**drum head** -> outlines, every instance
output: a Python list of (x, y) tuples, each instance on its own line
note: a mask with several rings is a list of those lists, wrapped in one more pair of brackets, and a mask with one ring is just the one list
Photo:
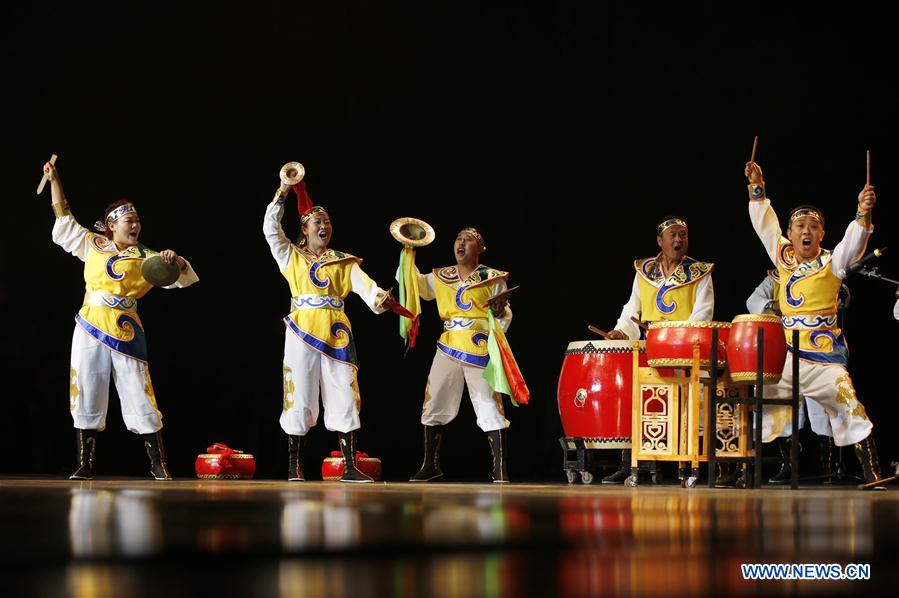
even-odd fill
[(145, 280), (155, 286), (168, 286), (177, 281), (180, 275), (180, 268), (176, 262), (166, 263), (160, 255), (156, 254), (149, 257), (144, 260), (141, 268), (141, 273)]

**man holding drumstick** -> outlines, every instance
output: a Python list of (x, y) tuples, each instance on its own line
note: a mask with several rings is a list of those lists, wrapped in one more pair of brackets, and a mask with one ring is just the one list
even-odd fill
[[(674, 216), (666, 216), (656, 225), (657, 243), (661, 252), (654, 257), (634, 261), (636, 272), (629, 300), (623, 307), (614, 330), (607, 335), (610, 340), (637, 340), (641, 338), (641, 330), (634, 320), (646, 323), (654, 321), (671, 320), (708, 321), (712, 319), (714, 307), (714, 292), (711, 276), (715, 264), (698, 261), (686, 255), (688, 248), (688, 234), (687, 223), (681, 218)], [(630, 471), (630, 450), (624, 450), (621, 469), (601, 480), (603, 484), (623, 483)]]
[[(862, 256), (873, 229), (870, 216), (877, 199), (872, 185), (866, 184), (859, 194), (856, 216), (833, 251), (824, 250), (819, 245), (825, 234), (823, 213), (813, 206), (805, 205), (794, 208), (790, 214), (786, 237), (782, 237), (778, 219), (767, 197), (761, 167), (752, 160), (745, 165), (744, 173), (749, 182), (749, 212), (752, 223), (770, 258), (777, 268), (782, 285), (777, 297), (788, 342), (788, 352), (781, 381), (764, 392), (769, 398), (787, 398), (792, 395), (792, 358), (799, 357), (800, 393), (821, 405), (828, 416), (836, 446), (853, 445), (867, 483), (877, 482), (881, 477), (872, 431), (873, 426), (858, 398), (847, 370), (848, 348), (841, 331), (837, 326), (837, 297), (846, 270)], [(765, 409), (762, 423), (764, 441), (769, 442), (783, 433), (791, 420), (789, 406), (773, 406)], [(800, 330), (799, 347), (791, 347), (792, 330)]]

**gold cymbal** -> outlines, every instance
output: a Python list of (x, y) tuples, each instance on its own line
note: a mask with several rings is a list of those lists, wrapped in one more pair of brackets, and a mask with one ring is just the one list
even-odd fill
[(391, 224), (389, 229), (391, 234), (397, 241), (406, 246), (415, 247), (420, 247), (425, 246), (433, 242), (435, 238), (435, 231), (429, 224), (422, 220), (411, 217), (404, 217), (394, 220)]
[(287, 162), (279, 171), (279, 178), (284, 184), (290, 186), (298, 184), (299, 182), (303, 180), (305, 173), (305, 168), (300, 162)]

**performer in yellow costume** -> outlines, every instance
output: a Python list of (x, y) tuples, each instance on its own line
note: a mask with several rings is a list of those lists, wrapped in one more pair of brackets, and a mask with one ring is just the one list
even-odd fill
[[(819, 457), (825, 483), (830, 483), (831, 467), (831, 458), (832, 432), (829, 419), (825, 411), (817, 402), (804, 398), (799, 404), (799, 424), (802, 429), (807, 416), (813, 431), (819, 438)], [(777, 268), (768, 271), (766, 276), (746, 301), (749, 312), (755, 314), (770, 314), (782, 316), (778, 299), (780, 288), (780, 280)], [(789, 484), (791, 475), (789, 436), (791, 436), (791, 421), (777, 440), (779, 453), (781, 458), (781, 469), (768, 481), (773, 484)]]
[(319, 391), (324, 409), (324, 425), (329, 430), (338, 432), (340, 448), (345, 460), (343, 482), (373, 482), (371, 478), (356, 468), (356, 430), (360, 428), (360, 396), (357, 378), (357, 359), (352, 330), (344, 309), (344, 299), (353, 291), (378, 315), (397, 305), (390, 294), (382, 290), (360, 267), (361, 258), (328, 248), (332, 233), (332, 225), (327, 212), (320, 206), (312, 206), (303, 180), (295, 187), (299, 199), (302, 233), (297, 246), (291, 243), (281, 228), (285, 199), (290, 187), (282, 183), (266, 210), (263, 231), (279, 269), (288, 282), (292, 294), (290, 314), (283, 319), (286, 327), (283, 371), (284, 393), (280, 425), (288, 436), (290, 481), (304, 481), (303, 456), (306, 433), (316, 424), (319, 413)]
[[(614, 340), (640, 340), (642, 331), (632, 318), (646, 323), (663, 320), (674, 321), (708, 321), (712, 319), (714, 308), (714, 291), (711, 274), (714, 269), (714, 264), (699, 261), (687, 256), (689, 240), (687, 224), (683, 219), (675, 216), (665, 216), (656, 225), (657, 242), (661, 252), (654, 257), (637, 260), (633, 264), (636, 271), (629, 300), (623, 307), (614, 329), (608, 336)], [(601, 479), (603, 484), (623, 483), (630, 473), (630, 451), (626, 449), (623, 453), (621, 467), (614, 473)]]
[[(51, 184), (52, 205), (56, 218), (52, 233), (53, 241), (85, 263), (84, 274), (86, 290), (83, 306), (77, 315), (72, 344), (70, 380), (70, 407), (76, 430), (79, 466), (69, 479), (92, 479), (97, 432), (105, 430), (110, 377), (114, 380), (120, 399), (123, 418), (128, 430), (141, 435), (151, 463), (151, 473), (156, 480), (170, 480), (161, 436), (162, 416), (157, 406), (147, 362), (147, 349), (143, 326), (137, 312), (137, 303), (153, 286), (140, 274), (144, 259), (157, 253), (137, 242), (142, 226), (132, 202), (120, 201), (108, 206), (103, 221), (95, 225), (103, 234), (92, 233), (78, 224), (71, 214), (56, 167), (49, 161), (43, 169)], [(171, 250), (158, 253), (168, 263), (176, 262), (182, 271), (176, 282), (167, 288), (182, 288), (197, 282), (198, 278), (188, 262)]]
[[(767, 197), (761, 169), (755, 162), (748, 162), (744, 171), (749, 183), (749, 212), (751, 221), (771, 260), (776, 265), (781, 283), (778, 298), (789, 349), (780, 383), (765, 388), (766, 398), (789, 398), (792, 393), (792, 359), (799, 357), (800, 392), (807, 398), (820, 404), (829, 419), (835, 443), (839, 447), (853, 444), (867, 483), (880, 480), (880, 470), (872, 433), (873, 426), (858, 398), (847, 370), (848, 346), (837, 324), (837, 307), (838, 293), (847, 268), (861, 257), (872, 232), (871, 212), (876, 202), (873, 186), (866, 185), (859, 194), (856, 217), (832, 252), (820, 248), (825, 232), (824, 216), (816, 207), (806, 205), (795, 208), (790, 214), (786, 237), (782, 236), (778, 219)], [(790, 407), (766, 407), (762, 424), (764, 439), (767, 443), (782, 435), (790, 423)], [(799, 347), (791, 347), (793, 330), (800, 330)]]
[(505, 417), (501, 393), (493, 391), (483, 374), (488, 362), (488, 308), (498, 321), (503, 331), (507, 330), (513, 317), (505, 295), (490, 299), (506, 290), (508, 273), (480, 264), (480, 256), (487, 249), (482, 236), (475, 228), (468, 227), (461, 230), (454, 243), (456, 265), (437, 269), (423, 276), (416, 268), (419, 295), (423, 300), (436, 300), (439, 314), (444, 323), (444, 330), (437, 343), (437, 348), (428, 379), (422, 411), (421, 422), (424, 428), (424, 456), (422, 468), (409, 480), (413, 482), (428, 482), (444, 476), (439, 461), (439, 451), (445, 425), (455, 418), (460, 407), (463, 388), (466, 384), (479, 426), (487, 434), (493, 457), (493, 482), (508, 483), (505, 430), (510, 424)]

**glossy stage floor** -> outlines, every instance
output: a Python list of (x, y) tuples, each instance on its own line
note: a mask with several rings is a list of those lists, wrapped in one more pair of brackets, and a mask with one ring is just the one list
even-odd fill
[[(598, 595), (795, 594), (894, 593), (899, 587), (899, 491), (871, 493), (844, 488), (736, 490), (682, 489), (676, 486), (607, 487), (574, 485), (385, 484), (293, 483), (266, 481), (190, 481), (158, 482), (124, 479), (72, 482), (55, 479), (0, 479), (0, 514), (4, 596), (333, 596), (565, 596)], [(743, 581), (741, 563), (869, 563), (870, 581)]]

